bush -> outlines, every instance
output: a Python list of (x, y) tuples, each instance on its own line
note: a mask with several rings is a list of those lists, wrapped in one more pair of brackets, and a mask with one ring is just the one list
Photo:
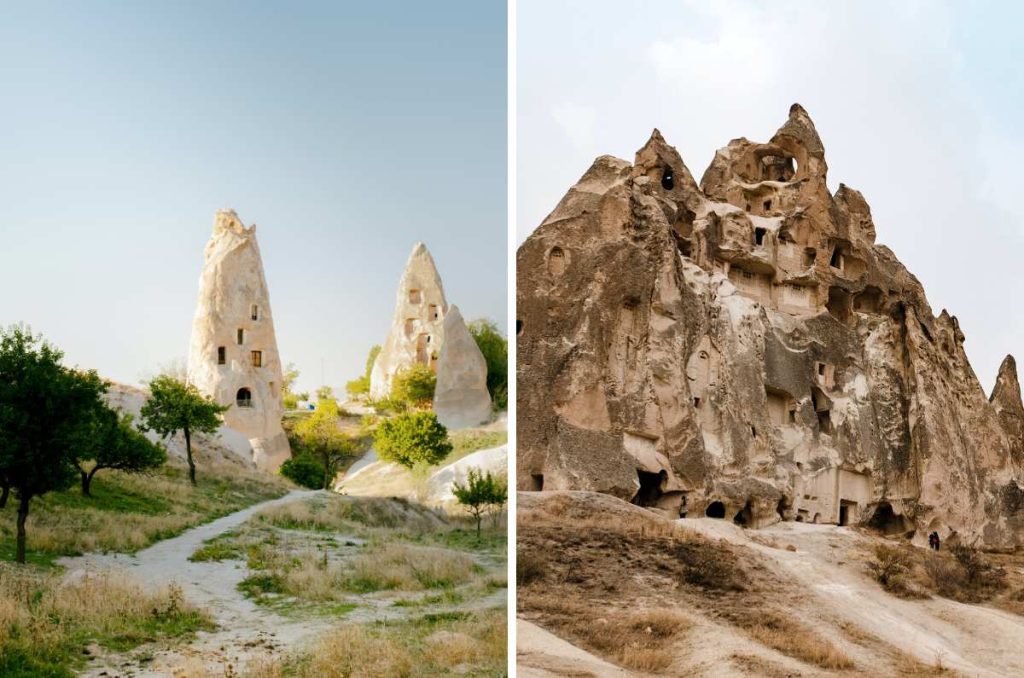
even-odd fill
[(495, 411), (507, 409), (508, 363), (508, 346), (507, 341), (498, 330), (496, 324), (488, 319), (478, 319), (469, 323), (468, 330), (473, 337), (485, 359), (487, 366), (487, 375), (486, 382)]
[(422, 407), (427, 406), (432, 402), (436, 386), (436, 373), (425, 365), (417, 364), (398, 373), (392, 382), (391, 399), (400, 403), (405, 403), (409, 405)]
[(431, 412), (404, 413), (392, 419), (383, 421), (377, 428), (375, 439), (376, 450), (381, 460), (395, 462), (411, 468), (421, 461), (433, 465), (443, 460), (453, 450), (445, 427), (439, 423), (435, 415)]
[(981, 589), (1003, 588), (1006, 573), (1004, 569), (993, 565), (985, 559), (976, 548), (957, 544), (950, 549), (952, 554), (963, 570), (968, 583), (973, 587)]
[(281, 474), (285, 477), (302, 486), (313, 489), (321, 489), (324, 485), (324, 469), (321, 463), (308, 454), (302, 454), (295, 457), (290, 458), (283, 463), (280, 469)]
[(902, 549), (885, 544), (880, 544), (875, 547), (875, 560), (867, 564), (868, 571), (885, 590), (900, 597), (909, 598), (916, 598), (925, 597), (910, 581), (909, 577), (913, 564), (909, 554)]

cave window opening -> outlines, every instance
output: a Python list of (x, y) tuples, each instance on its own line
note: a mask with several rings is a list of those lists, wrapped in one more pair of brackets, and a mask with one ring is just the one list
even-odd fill
[(244, 329), (238, 328), (236, 336), (237, 344), (241, 346), (244, 342)]
[(700, 407), (701, 399), (700, 397), (693, 397), (693, 404), (694, 408), (698, 408)]
[(723, 519), (725, 518), (725, 505), (720, 501), (714, 501), (706, 507), (705, 516), (710, 518)]
[(253, 304), (251, 307), (251, 320), (255, 321), (259, 320), (259, 309), (258, 305)]
[(856, 516), (857, 502), (846, 500), (840, 500), (839, 517), (839, 526), (846, 526), (855, 520)]
[(826, 366), (824, 363), (818, 363), (817, 366), (817, 371), (819, 376), (823, 377), (825, 376), (825, 372)]
[(765, 212), (769, 212), (771, 210), (772, 206), (772, 200), (768, 200), (763, 202), (763, 208)]
[(832, 425), (830, 417), (830, 413), (828, 410), (818, 411), (817, 416), (820, 432), (827, 434), (832, 434)]
[(566, 268), (565, 253), (561, 247), (556, 246), (549, 251), (548, 262), (548, 268), (550, 274), (558, 276), (563, 274)]
[(755, 427), (753, 426), (751, 426), (751, 431), (752, 437), (756, 439), (757, 437), (757, 431)]
[(837, 246), (834, 249), (830, 258), (830, 266), (838, 270), (842, 271), (844, 267), (844, 257), (841, 248)]
[(531, 474), (531, 491), (542, 491), (544, 483), (544, 478), (543, 474)]
[(220, 346), (217, 350), (217, 365), (226, 365), (226, 347)]
[(409, 289), (409, 304), (420, 304), (422, 301), (422, 291), (418, 289)]
[(262, 367), (262, 351), (256, 350), (250, 352), (251, 354), (251, 363), (253, 367)]
[(238, 390), (236, 396), (236, 403), (239, 408), (252, 408), (252, 398), (251, 389), (243, 387)]
[(636, 470), (640, 487), (632, 502), (636, 505), (644, 507), (656, 506), (662, 495), (662, 488), (667, 478), (667, 472), (662, 470), (658, 473), (653, 473), (640, 470)]
[(817, 253), (814, 248), (808, 248), (804, 250), (804, 264), (806, 267), (810, 267), (814, 265), (816, 259)]
[(662, 187), (666, 190), (673, 190), (674, 186), (674, 176), (673, 171), (671, 167), (667, 167), (663, 169), (661, 181)]
[(786, 515), (790, 507), (789, 503), (786, 497), (782, 496), (778, 502), (776, 510), (781, 520), (786, 520)]
[(765, 228), (758, 227), (754, 229), (754, 241), (756, 246), (763, 246), (765, 237), (767, 232)]
[(788, 410), (788, 419), (789, 423), (796, 423), (796, 419), (797, 411), (794, 407)]
[(743, 509), (736, 514), (733, 519), (734, 523), (743, 527), (751, 526), (753, 517), (751, 502), (748, 500)]
[(751, 210), (752, 209), (750, 204), (748, 202), (745, 206), (745, 211), (747, 211), (749, 213)]
[(522, 334), (523, 328), (523, 322), (521, 319), (517, 319), (516, 324), (516, 332), (517, 336)]

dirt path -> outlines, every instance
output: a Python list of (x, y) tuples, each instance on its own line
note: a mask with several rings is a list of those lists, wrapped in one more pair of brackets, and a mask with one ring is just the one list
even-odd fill
[(189, 530), (177, 537), (162, 541), (133, 555), (119, 554), (91, 554), (81, 557), (61, 559), (69, 578), (80, 577), (90, 571), (115, 569), (122, 570), (145, 586), (163, 586), (174, 582), (181, 586), (187, 600), (210, 611), (219, 627), (216, 631), (201, 634), (188, 646), (155, 652), (142, 668), (134, 655), (109, 655), (80, 675), (87, 676), (170, 676), (181, 666), (203, 667), (221, 671), (229, 664), (237, 667), (252, 657), (282, 648), (289, 648), (328, 627), (330, 620), (295, 620), (286, 618), (260, 607), (239, 592), (236, 585), (250, 573), (244, 563), (237, 561), (207, 562), (191, 562), (187, 559), (203, 542), (239, 526), (262, 509), (315, 496), (319, 491), (294, 491), (282, 497), (258, 504)]
[[(788, 522), (755, 531), (744, 530), (726, 521), (707, 519), (681, 521), (683, 525), (708, 535), (753, 548), (776, 562), (789, 573), (793, 581), (815, 596), (815, 604), (808, 607), (818, 613), (804, 613), (802, 621), (820, 630), (836, 629), (827, 636), (854, 656), (864, 651), (847, 634), (837, 630), (836, 623), (852, 625), (928, 665), (938, 662), (967, 676), (988, 677), (1024, 675), (1024, 658), (1018, 650), (1024, 646), (1024, 618), (990, 607), (964, 604), (938, 597), (922, 601), (902, 600), (886, 593), (865, 572), (863, 553), (874, 541), (869, 537), (849, 528)], [(776, 542), (779, 548), (752, 541), (751, 536), (762, 542)], [(787, 545), (795, 545), (796, 551), (786, 550)]]

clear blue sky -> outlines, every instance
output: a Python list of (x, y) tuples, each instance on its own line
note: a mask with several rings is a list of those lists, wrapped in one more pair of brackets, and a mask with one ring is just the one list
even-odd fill
[(999, 363), (1008, 352), (1024, 361), (1024, 278), (1020, 275), (1024, 238), (1021, 161), (1024, 156), (1024, 43), (1017, 36), (1024, 21), (1024, 3), (996, 2), (833, 0), (828, 1), (652, 0), (633, 5), (612, 0), (520, 0), (518, 4), (517, 125), (517, 239), (525, 239), (598, 155), (607, 153), (631, 160), (656, 126), (676, 148), (698, 181), (718, 148), (739, 136), (765, 141), (781, 126), (793, 101), (803, 104), (815, 122), (826, 149), (830, 189), (844, 183), (863, 192), (873, 211), (879, 242), (889, 246), (923, 284), (935, 314), (944, 308), (957, 317), (966, 336), (965, 348), (986, 392), (992, 388)]
[(424, 240), (435, 257), (449, 297), (469, 319), (485, 316), (506, 325), (506, 10), (503, 3), (445, 0), (430, 3), (122, 2), (4, 3), (0, 25), (0, 324), (26, 322), (66, 351), (69, 362), (131, 384), (173, 360), (186, 357), (202, 256), (217, 208), (234, 207), (246, 224), (257, 223), (282, 359), (299, 365), (305, 388), (320, 386), (323, 363), (326, 383), (339, 387), (361, 371), (369, 347), (385, 339), (404, 262), (416, 240)]

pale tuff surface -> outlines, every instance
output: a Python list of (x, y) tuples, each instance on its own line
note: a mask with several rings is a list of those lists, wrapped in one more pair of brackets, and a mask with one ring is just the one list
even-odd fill
[(290, 456), (290, 448), (281, 424), (283, 409), (281, 397), (282, 371), (277, 345), (268, 291), (254, 225), (246, 228), (233, 210), (222, 210), (216, 214), (212, 236), (206, 247), (204, 264), (200, 277), (200, 291), (192, 329), (188, 373), (189, 381), (204, 393), (230, 408), (224, 415), (225, 424), (249, 438), (253, 449), (253, 459), (260, 468), (275, 470)]
[(1024, 413), (1013, 358), (1004, 362), (990, 403), (968, 362), (958, 321), (944, 310), (934, 317), (919, 281), (876, 238), (870, 209), (860, 193), (841, 184), (834, 195), (827, 189), (824, 148), (806, 111), (794, 104), (786, 122), (767, 145), (737, 138), (718, 152), (698, 185), (676, 151), (656, 131), (632, 163), (608, 156), (600, 157), (518, 251), (518, 482), (521, 489), (593, 489), (675, 514), (723, 517), (756, 527), (784, 520), (843, 524), (870, 523), (888, 532), (915, 532), (918, 541), (934, 530), (944, 538), (1005, 548), (1022, 542), (1024, 495), (1017, 484), (1024, 458)]

